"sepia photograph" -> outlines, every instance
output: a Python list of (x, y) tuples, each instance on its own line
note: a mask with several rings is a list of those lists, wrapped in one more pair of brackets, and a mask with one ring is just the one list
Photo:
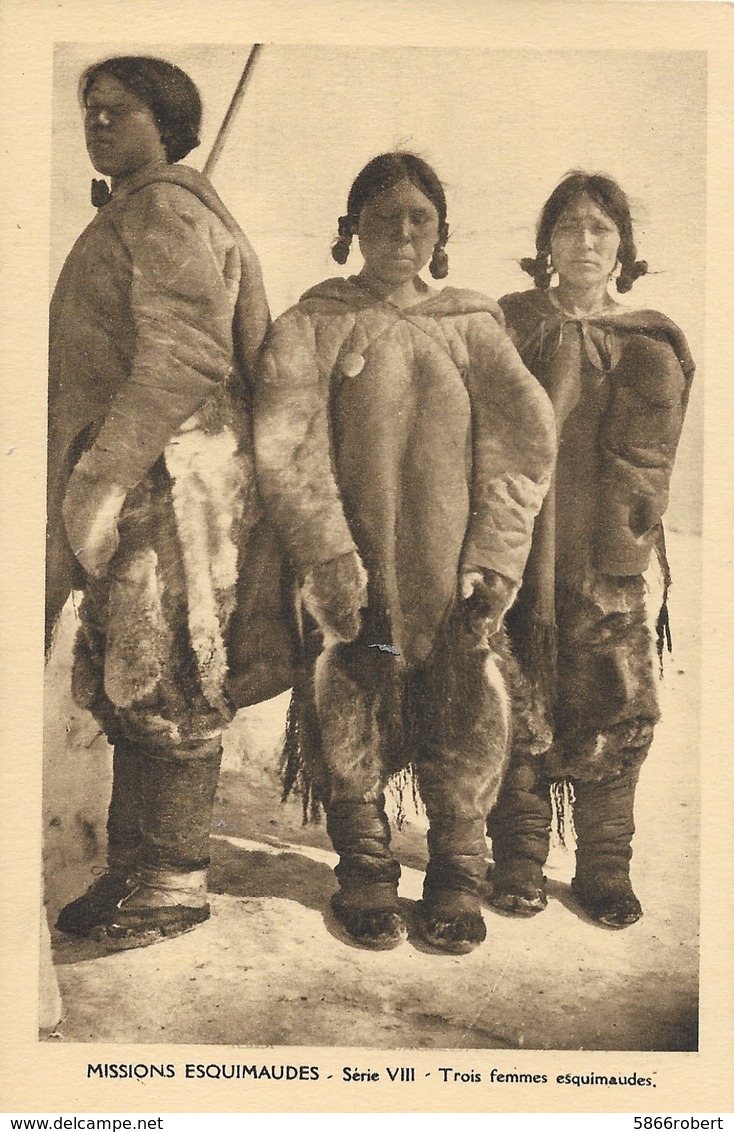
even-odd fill
[[(53, 35), (47, 45), (47, 210), (38, 281), (49, 314), (35, 332), (49, 362), (32, 387), (43, 421), (34, 450), (40, 580), (36, 637), (24, 639), (38, 682), (34, 850), (41, 907), (33, 1014), (37, 1058), (66, 1058), (80, 1089), (150, 1085), (160, 1109), (193, 1111), (192, 1081), (219, 1088), (221, 1111), (245, 1111), (293, 1083), (301, 1105), (329, 1110), (329, 1084), (351, 1087), (354, 1109), (451, 1111), (573, 1108), (658, 1111), (659, 1055), (710, 1053), (700, 1007), (712, 945), (701, 934), (701, 896), (715, 876), (730, 909), (731, 837), (712, 844), (705, 789), (730, 790), (730, 771), (701, 757), (707, 699), (705, 570), (713, 447), (705, 416), (725, 377), (710, 370), (712, 57), (703, 41), (630, 44), (628, 36), (555, 34), (547, 46), (523, 39), (324, 36), (258, 35), (243, 16), (237, 38), (197, 21), (187, 36), (121, 27)], [(643, 5), (609, 1), (617, 19)], [(126, 1107), (152, 1107), (134, 1090)]]

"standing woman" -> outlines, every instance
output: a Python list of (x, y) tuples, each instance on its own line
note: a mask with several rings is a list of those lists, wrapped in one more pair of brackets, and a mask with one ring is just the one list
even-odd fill
[(61, 912), (57, 927), (72, 934), (95, 936), (115, 946), (138, 946), (189, 929), (209, 916), (206, 881), (211, 814), (221, 758), (220, 732), (233, 713), (226, 692), (228, 627), (234, 603), (239, 554), (252, 518), (253, 468), (248, 449), (243, 384), (252, 368), (269, 320), (258, 260), (207, 179), (192, 168), (174, 165), (199, 143), (201, 104), (197, 88), (187, 74), (161, 58), (115, 57), (88, 68), (80, 83), (87, 147), (93, 167), (112, 181), (93, 183), (99, 213), (79, 238), (64, 265), (52, 300), (50, 327), (47, 594), (47, 645), (70, 589), (83, 590), (72, 680), (76, 702), (92, 711), (114, 749), (112, 794), (108, 817), (108, 871)]
[(555, 478), (538, 520), (524, 583), (509, 622), (511, 637), (535, 693), (535, 708), (515, 744), (507, 778), (488, 825), (495, 861), (492, 904), (506, 911), (529, 916), (546, 906), (544, 866), (549, 847), (551, 816), (549, 781), (571, 780), (577, 851), (573, 891), (588, 915), (608, 927), (624, 928), (643, 914), (629, 879), (635, 788), (659, 715), (642, 577), (656, 548), (667, 575), (661, 522), (694, 367), (681, 330), (659, 311), (623, 309), (608, 293), (611, 279), (623, 294), (648, 267), (637, 259), (628, 199), (612, 178), (574, 171), (558, 185), (543, 208), (538, 227), (535, 258), (521, 264), (535, 279), (535, 288), (500, 299), (510, 333), (527, 367), (537, 376), (554, 404), (559, 444)]
[(423, 934), (434, 947), (451, 952), (469, 951), (486, 937), (478, 893), (485, 871), (485, 804), (494, 800), (506, 759), (507, 709), (504, 686), (488, 644), (501, 648), (501, 622), (522, 578), (534, 520), (549, 484), (555, 442), (551, 407), (499, 325), (502, 317), (493, 301), (471, 291), (430, 288), (419, 275), (427, 265), (438, 280), (448, 274), (446, 199), (436, 173), (418, 156), (402, 152), (378, 155), (360, 172), (352, 186), (332, 256), (344, 264), (355, 234), (365, 263), (358, 275), (321, 282), (276, 321), (266, 346), (255, 398), (255, 437), (259, 487), (300, 585), (303, 620), (303, 674), (291, 706), (291, 732), (305, 751), (339, 859), (334, 912), (350, 937), (371, 948), (394, 947), (407, 933), (397, 895), (400, 866), (392, 854), (383, 794), (389, 776), (412, 762), (430, 823), (429, 852), (420, 921)]

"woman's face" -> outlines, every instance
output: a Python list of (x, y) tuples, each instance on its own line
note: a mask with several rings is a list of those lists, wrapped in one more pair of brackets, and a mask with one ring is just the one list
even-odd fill
[(552, 263), (562, 282), (583, 289), (607, 282), (616, 265), (620, 239), (618, 228), (612, 219), (585, 193), (570, 204), (557, 223), (551, 238), (551, 251)]
[(99, 172), (117, 179), (127, 176), (149, 165), (166, 159), (165, 149), (161, 140), (159, 130), (150, 108), (113, 76), (102, 74), (96, 78), (86, 97), (84, 129), (87, 148), (92, 165)]
[(436, 206), (408, 179), (404, 179), (392, 187), (376, 195), (362, 208), (356, 230), (367, 273), (384, 284), (398, 286), (411, 280), (431, 259), (439, 234), (439, 218)]

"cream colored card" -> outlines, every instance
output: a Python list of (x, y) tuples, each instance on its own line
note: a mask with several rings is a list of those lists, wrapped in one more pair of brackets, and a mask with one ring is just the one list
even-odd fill
[[(7, 0), (0, 13), (3, 176), (1, 446), (2, 476), (0, 732), (2, 736), (2, 1074), (4, 1112), (238, 1112), (285, 1111), (714, 1113), (732, 1110), (732, 670), (732, 166), (734, 42), (731, 5), (714, 3), (422, 1), (279, 3), (86, 3)], [(94, 863), (109, 768), (105, 745), (69, 702), (67, 652), (59, 651), (46, 678), (46, 744), (44, 765), (42, 618), (47, 316), (49, 295), (68, 250), (93, 214), (76, 88), (85, 66), (111, 54), (156, 54), (183, 66), (200, 86), (205, 112), (202, 145), (189, 160), (203, 167), (251, 48), (263, 44), (244, 99), (211, 179), (259, 252), (273, 314), (280, 314), (311, 284), (339, 272), (328, 253), (352, 178), (372, 155), (393, 148), (414, 149), (437, 167), (449, 200), (451, 283), (497, 296), (527, 286), (517, 261), (533, 251), (534, 221), (550, 190), (570, 167), (603, 170), (618, 178), (631, 197), (639, 249), (652, 271), (635, 289), (634, 303), (662, 310), (685, 330), (698, 370), (674, 476), (667, 520), (672, 561), (674, 650), (661, 691), (663, 722), (641, 780), (634, 869), (648, 914), (626, 933), (608, 933), (577, 917), (568, 896), (571, 857), (556, 846), (549, 862), (552, 901), (544, 915), (524, 922), (487, 913), (488, 942), (469, 957), (436, 956), (410, 942), (397, 952), (370, 953), (350, 947), (328, 925), (332, 856), (323, 830), (301, 830), (298, 806), (258, 813), (242, 782), (268, 782), (284, 704), (254, 712), (230, 740), (217, 849), (221, 876), (209, 925), (155, 948), (99, 958), (54, 941), (62, 1020), (38, 1039), (38, 920), (44, 844), (49, 905), (79, 872), (81, 849)], [(421, 889), (421, 822), (412, 816), (396, 843), (405, 852), (402, 895), (415, 900)], [(41, 990), (54, 1018), (53, 973), (41, 964)]]

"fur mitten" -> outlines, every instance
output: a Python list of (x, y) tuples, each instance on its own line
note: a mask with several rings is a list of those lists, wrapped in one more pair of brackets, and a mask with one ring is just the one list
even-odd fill
[(505, 615), (514, 602), (518, 588), (516, 584), (503, 575), (488, 569), (466, 571), (462, 573), (460, 581), (460, 592), (467, 612), (473, 620), (485, 622), (487, 635), (492, 636), (499, 630)]
[(361, 625), (360, 610), (367, 605), (367, 574), (357, 552), (351, 551), (316, 567), (307, 574), (302, 587), (301, 593), (305, 608), (316, 621), (323, 633), (327, 643), (354, 640), (359, 633)]
[(119, 536), (117, 522), (127, 494), (125, 488), (101, 478), (94, 469), (93, 460), (89, 453), (85, 453), (78, 462), (69, 480), (62, 508), (63, 517), (69, 543), (73, 552), (87, 573), (95, 577), (104, 576), (108, 565), (119, 544)]

